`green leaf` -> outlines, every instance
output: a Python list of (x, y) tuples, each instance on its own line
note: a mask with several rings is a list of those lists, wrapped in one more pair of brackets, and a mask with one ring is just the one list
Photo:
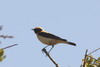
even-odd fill
[(2, 49), (0, 49), (0, 61), (1, 61), (7, 56), (4, 56), (4, 50)]
[(0, 57), (2, 57), (4, 53), (4, 50), (2, 49), (0, 49)]

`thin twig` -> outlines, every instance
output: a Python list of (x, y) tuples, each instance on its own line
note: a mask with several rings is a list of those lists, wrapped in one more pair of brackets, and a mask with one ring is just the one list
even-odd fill
[(88, 50), (88, 48), (85, 53), (84, 61), (83, 66), (84, 67), (85, 67), (86, 63), (86, 59)]
[(41, 50), (47, 55), (45, 56), (48, 56), (50, 60), (54, 63), (56, 67), (60, 67), (58, 65), (52, 58), (48, 53), (45, 48)]
[(6, 38), (13, 38), (13, 36), (4, 35), (0, 35), (0, 37), (5, 39)]
[(100, 49), (99, 47), (98, 49), (96, 49), (88, 54), (89, 55), (90, 55)]
[(17, 45), (19, 44), (15, 44), (2, 48), (3, 49), (11, 48), (12, 47)]
[(3, 25), (0, 26), (0, 32), (3, 28)]
[(0, 43), (1, 45), (1, 40)]

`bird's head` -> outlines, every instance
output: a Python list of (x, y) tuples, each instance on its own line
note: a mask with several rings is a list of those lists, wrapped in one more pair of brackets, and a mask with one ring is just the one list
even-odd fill
[(32, 29), (36, 34), (42, 31), (43, 29), (41, 27), (37, 27), (33, 29)]

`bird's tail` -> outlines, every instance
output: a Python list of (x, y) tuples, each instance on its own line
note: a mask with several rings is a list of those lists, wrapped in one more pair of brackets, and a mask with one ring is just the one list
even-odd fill
[(76, 44), (72, 42), (66, 41), (68, 40), (62, 39), (64, 40), (58, 40), (58, 43), (64, 43), (74, 46), (76, 46)]
[(66, 42), (71, 45), (76, 46), (76, 44), (72, 42)]

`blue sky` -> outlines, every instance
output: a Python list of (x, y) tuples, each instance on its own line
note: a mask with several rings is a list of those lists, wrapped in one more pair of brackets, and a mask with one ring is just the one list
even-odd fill
[[(1, 42), (2, 40), (2, 45), (1, 43), (0, 48), (17, 43), (18, 44), (20, 44), (18, 46), (5, 50), (6, 59), (2, 62), (0, 64), (1, 67), (55, 67), (53, 63), (41, 52), (41, 49), (46, 46), (45, 45), (39, 42), (34, 33), (31, 29), (36, 27), (38, 26), (42, 27), (47, 31), (66, 39), (69, 41), (75, 42), (78, 45), (75, 47), (64, 44), (59, 44), (54, 47), (50, 54), (57, 62), (61, 67), (69, 67), (67, 66), (74, 67), (79, 67), (82, 62), (82, 58), (84, 58), (84, 54), (86, 49), (89, 49), (89, 53), (90, 52), (98, 48), (100, 48), (100, 0), (1, 0), (0, 3), (0, 25), (3, 25), (3, 29), (4, 30), (0, 31), (0, 34), (8, 35), (12, 35), (15, 37), (12, 39), (0, 39)], [(100, 56), (100, 51), (98, 51), (93, 54), (93, 56), (96, 57), (96, 58)], [(49, 47), (46, 49), (48, 50), (51, 48)]]

